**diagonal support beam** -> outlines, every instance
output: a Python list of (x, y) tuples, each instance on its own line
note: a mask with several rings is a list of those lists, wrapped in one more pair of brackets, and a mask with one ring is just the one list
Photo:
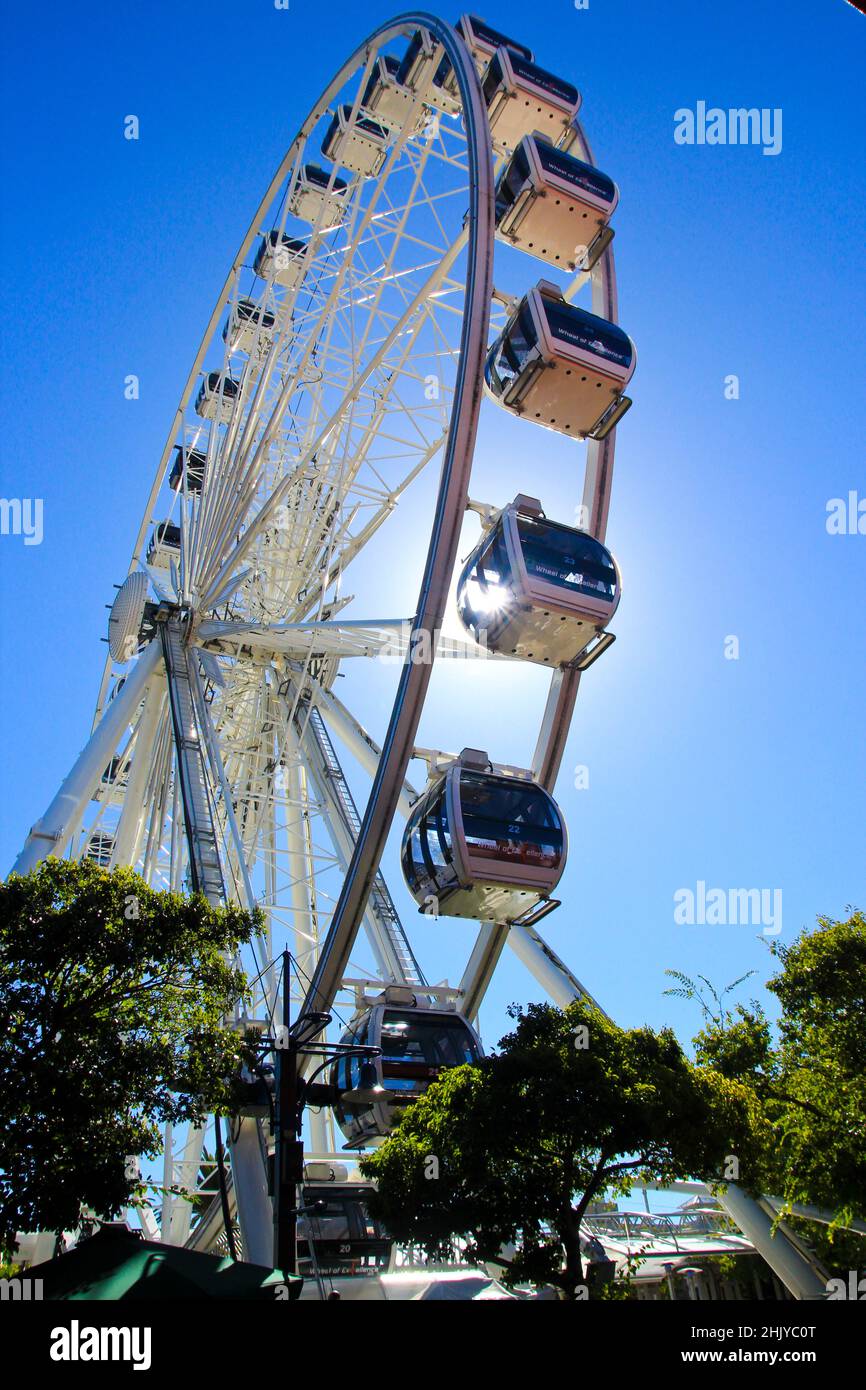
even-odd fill
[(144, 650), (131, 670), (118, 694), (107, 704), (104, 714), (56, 795), (41, 818), (32, 828), (13, 869), (20, 874), (28, 873), (49, 855), (61, 853), (74, 827), (79, 824), (86, 808), (125, 731), (132, 722), (150, 684), (163, 664), (160, 643), (152, 642)]

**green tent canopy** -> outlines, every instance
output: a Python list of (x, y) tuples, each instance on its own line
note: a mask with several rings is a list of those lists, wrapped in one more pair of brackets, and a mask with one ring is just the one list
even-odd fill
[(299, 1299), (303, 1280), (297, 1276), (283, 1275), (281, 1271), (143, 1239), (123, 1226), (104, 1227), (70, 1251), (27, 1270), (28, 1279), (42, 1279), (44, 1300), (99, 1300), (104, 1301), (202, 1298), (255, 1300), (273, 1302)]

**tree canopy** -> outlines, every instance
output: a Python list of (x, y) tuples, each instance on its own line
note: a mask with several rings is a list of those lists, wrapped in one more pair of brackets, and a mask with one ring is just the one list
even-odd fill
[(416, 1244), (432, 1254), (443, 1254), (455, 1240), (465, 1241), (466, 1259), (504, 1262), (506, 1282), (549, 1283), (571, 1299), (585, 1286), (579, 1227), (589, 1203), (606, 1192), (628, 1193), (639, 1171), (665, 1181), (699, 1174), (721, 1178), (728, 1154), (743, 1154), (760, 1145), (760, 1109), (750, 1088), (709, 1068), (692, 1065), (670, 1030), (621, 1029), (588, 1002), (580, 1001), (563, 1010), (547, 1004), (510, 1011), (517, 1025), (482, 1062), (449, 1070), (406, 1112), (387, 1141), (361, 1164), (365, 1175), (379, 1182), (372, 1206), (397, 1241)]
[(92, 863), (49, 859), (27, 876), (12, 875), (0, 888), (0, 1012), (5, 1020), (0, 1040), (0, 1249), (10, 1249), (16, 1230), (76, 1228), (83, 1207), (111, 1217), (133, 1200), (139, 1180), (127, 1161), (132, 1154), (152, 1158), (161, 1151), (160, 1125), (197, 1119), (227, 1107), (231, 1083), (243, 1055), (244, 1041), (223, 1022), (244, 990), (244, 974), (234, 964), (239, 946), (260, 929), (260, 920), (234, 906), (215, 909), (202, 896), (186, 897), (154, 890), (128, 868), (109, 873)]
[(754, 1089), (774, 1139), (763, 1156), (760, 1186), (791, 1203), (822, 1206), (835, 1212), (839, 1223), (866, 1218), (866, 920), (859, 910), (842, 922), (819, 916), (817, 930), (805, 930), (789, 945), (774, 941), (769, 948), (781, 968), (767, 983), (767, 989), (778, 999), (782, 1012), (775, 1030), (759, 1002), (738, 1006), (732, 1017), (710, 1018), (695, 1040), (698, 1063)]

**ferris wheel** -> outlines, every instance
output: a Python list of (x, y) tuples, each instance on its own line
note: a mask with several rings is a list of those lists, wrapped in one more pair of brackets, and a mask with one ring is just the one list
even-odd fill
[[(308, 1148), (311, 1166), (382, 1139), (397, 1114), (442, 1068), (479, 1055), (475, 1018), (504, 948), (513, 950), (557, 1004), (588, 993), (538, 932), (565, 864), (568, 835), (553, 792), (582, 675), (614, 639), (607, 626), (619, 603), (620, 572), (606, 544), (617, 423), (626, 410), (636, 348), (618, 324), (611, 221), (620, 193), (597, 166), (579, 120), (580, 96), (574, 85), (539, 66), (532, 50), (467, 14), (453, 27), (426, 13), (410, 13), (380, 27), (349, 57), (313, 107), (264, 194), (220, 291), (177, 407), (108, 626), (109, 649), (90, 740), (26, 843), (15, 869), (25, 873), (49, 853), (135, 867), (152, 885), (263, 909), (267, 929), (245, 960), (257, 1019), (274, 1019), (283, 987), (308, 1011), (345, 1010), (349, 1039), (379, 1044), (383, 1097), (311, 1116)], [(418, 743), (433, 663), (482, 648), (496, 661), (546, 664), (552, 673), (530, 768), (494, 763), (483, 749), (427, 749)], [(511, 414), (516, 434), (534, 424), (587, 443), (583, 502), (578, 527), (546, 516), (536, 475), (516, 497), (470, 498), (473, 453), (483, 395)], [(219, 1211), (196, 1217), (213, 1141), (206, 1126), (167, 1134), (161, 1199), (141, 1217), (150, 1236), (211, 1249), (222, 1239)], [(466, 917), (477, 924), (452, 988), (428, 983), (386, 881), (383, 855), (394, 818), (405, 820), (401, 870), (422, 914)], [(230, 1126), (231, 1198), (246, 1259), (270, 1265), (272, 1218), (267, 1182), (268, 1128), (252, 1110)], [(381, 615), (381, 573), (401, 547), (419, 548), (418, 516), (427, 517), (426, 555), (417, 595), (399, 594), (399, 611)], [(389, 717), (370, 733), (352, 703), (365, 667), (390, 658), (398, 678)], [(481, 534), (457, 576), (457, 615), (463, 636), (442, 636), (466, 509), (477, 513)], [(503, 294), (493, 278), (496, 244), (524, 253), (525, 291)], [(357, 802), (344, 758), (368, 779), (366, 808)], [(273, 965), (287, 944), (297, 968), (291, 983)], [(412, 758), (427, 763), (426, 786), (407, 780)], [(359, 1090), (346, 1061), (337, 1088), (348, 1097)], [(403, 520), (409, 498), (426, 484), (425, 504)], [(362, 939), (373, 966), (356, 963)]]

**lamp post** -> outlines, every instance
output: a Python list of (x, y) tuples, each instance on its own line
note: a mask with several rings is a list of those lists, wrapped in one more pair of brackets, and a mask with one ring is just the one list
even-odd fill
[(288, 951), (283, 953), (283, 983), (282, 1034), (278, 1041), (286, 1045), (276, 1047), (276, 1072), (274, 1128), (275, 1138), (273, 1207), (274, 1233), (274, 1266), (285, 1273), (294, 1274), (297, 1270), (297, 1192), (303, 1177), (302, 1107), (298, 1104), (298, 1054), (291, 1035), (290, 958)]
[[(363, 1045), (316, 1043), (315, 1039), (331, 1021), (329, 1013), (305, 1012), (292, 1024), (290, 1014), (290, 953), (286, 950), (283, 954), (282, 990), (283, 994), (282, 1023), (279, 1037), (267, 1042), (266, 1048), (276, 1053), (273, 1129), (275, 1141), (273, 1199), (274, 1243), (274, 1266), (287, 1274), (297, 1273), (297, 1241), (298, 1189), (303, 1180), (304, 1154), (302, 1134), (303, 1113), (306, 1103), (332, 1105), (344, 1094), (351, 1094), (357, 1101), (378, 1099), (383, 1090), (372, 1066), (372, 1059), (380, 1054), (381, 1048)], [(316, 1082), (315, 1078), (338, 1056), (363, 1057), (361, 1087), (345, 1093), (333, 1085)], [(305, 1055), (324, 1058), (307, 1079), (300, 1074), (301, 1060)]]

